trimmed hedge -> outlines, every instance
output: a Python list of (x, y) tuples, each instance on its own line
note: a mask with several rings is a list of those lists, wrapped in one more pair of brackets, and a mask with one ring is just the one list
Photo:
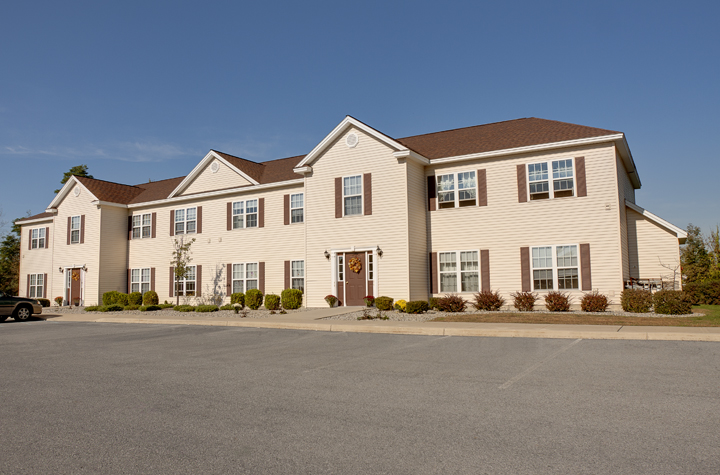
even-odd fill
[(195, 307), (191, 305), (179, 305), (173, 307), (173, 310), (181, 312), (193, 312), (195, 309)]
[(140, 305), (139, 310), (143, 312), (148, 311), (158, 311), (163, 309), (158, 305), (148, 305), (146, 306), (141, 306)]
[(230, 311), (234, 310), (234, 306), (231, 304), (227, 304), (220, 307), (220, 310), (230, 310)]
[(559, 312), (566, 312), (570, 310), (570, 299), (568, 294), (558, 291), (551, 291), (547, 293), (544, 299), (545, 301), (545, 305), (548, 311)]
[(463, 298), (458, 295), (454, 294), (450, 294), (438, 299), (438, 309), (441, 311), (455, 313), (460, 312), (464, 312), (468, 303)]
[(406, 313), (411, 314), (418, 314), (427, 312), (429, 308), (428, 302), (420, 300), (421, 301), (410, 301), (406, 303), (406, 307), (405, 309)]
[(497, 311), (504, 305), (505, 301), (500, 295), (499, 292), (493, 292), (489, 290), (485, 290), (477, 293), (474, 296), (474, 303), (472, 304), (476, 310), (493, 311)]
[(158, 305), (161, 309), (172, 308), (174, 307), (174, 304), (164, 303), (165, 304), (160, 304)]
[(513, 297), (513, 305), (517, 310), (526, 312), (533, 311), (535, 303), (538, 297), (536, 293), (530, 292), (517, 292), (510, 295)]
[(128, 299), (128, 295), (117, 291), (110, 291), (104, 293), (102, 297), (103, 306), (113, 305), (115, 304), (123, 306), (123, 307), (129, 305)]
[(432, 298), (429, 298), (428, 303), (429, 308), (434, 310), (438, 309), (438, 298), (434, 297), (430, 297)]
[(232, 293), (230, 297), (230, 303), (231, 305), (236, 303), (240, 304), (241, 308), (244, 308), (245, 304), (245, 294), (241, 292), (237, 292), (239, 293)]
[(100, 306), (89, 306), (84, 308), (84, 310), (87, 312), (93, 312), (100, 311)]
[(98, 310), (101, 312), (108, 312), (123, 311), (124, 307), (120, 305), (114, 304), (112, 305), (107, 305), (99, 307)]
[(159, 303), (159, 299), (157, 293), (154, 291), (150, 290), (143, 295), (142, 302), (144, 306), (158, 305)]
[(129, 294), (128, 295), (128, 305), (133, 306), (137, 306), (141, 305), (143, 300), (143, 296), (141, 292), (133, 292)]
[(275, 311), (280, 309), (280, 296), (273, 294), (266, 294), (264, 301), (265, 308), (268, 310)]
[(195, 312), (204, 313), (211, 312), (215, 312), (219, 310), (219, 307), (216, 305), (199, 305), (195, 308)]
[(249, 289), (245, 294), (245, 303), (249, 308), (253, 310), (257, 310), (263, 303), (263, 293), (258, 289)]
[(379, 310), (385, 311), (389, 311), (393, 310), (393, 299), (385, 296), (375, 298), (375, 307)]
[(596, 291), (584, 294), (581, 303), (581, 307), (582, 311), (589, 312), (602, 312), (606, 311), (609, 305), (608, 297)]
[(297, 309), (302, 306), (303, 296), (303, 292), (298, 289), (286, 289), (281, 292), (281, 301), (283, 309)]
[(692, 313), (692, 305), (691, 298), (684, 291), (666, 290), (657, 291), (653, 296), (654, 313), (670, 315), (680, 315)]
[(621, 305), (624, 311), (635, 313), (645, 313), (650, 312), (652, 304), (652, 295), (649, 290), (635, 289), (625, 289), (621, 295)]
[(128, 305), (124, 307), (124, 310), (130, 310), (128, 311), (137, 310), (140, 308), (140, 305)]
[(687, 283), (683, 287), (683, 289), (693, 304), (698, 305), (720, 305), (720, 280), (711, 280), (713, 281)]

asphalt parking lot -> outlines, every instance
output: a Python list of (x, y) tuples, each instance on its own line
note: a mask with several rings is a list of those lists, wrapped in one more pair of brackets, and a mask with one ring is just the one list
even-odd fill
[(9, 321), (0, 325), (0, 424), (3, 441), (0, 456), (0, 473), (151, 473), (155, 474), (216, 473), (413, 473), (592, 473), (635, 474), (720, 473), (720, 343), (413, 336), (193, 326)]

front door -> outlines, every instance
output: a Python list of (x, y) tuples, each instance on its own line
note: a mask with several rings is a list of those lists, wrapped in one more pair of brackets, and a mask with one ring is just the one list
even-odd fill
[(69, 274), (69, 291), (68, 293), (70, 305), (75, 305), (75, 301), (80, 301), (81, 297), (81, 268), (68, 269)]
[(346, 293), (345, 300), (345, 306), (360, 306), (364, 305), (364, 298), (366, 295), (366, 271), (365, 252), (361, 253), (345, 253), (345, 282), (346, 280), (345, 291)]

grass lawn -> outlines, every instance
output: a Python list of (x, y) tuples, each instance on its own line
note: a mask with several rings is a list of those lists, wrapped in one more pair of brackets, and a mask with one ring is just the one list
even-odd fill
[(593, 314), (554, 313), (550, 314), (540, 313), (506, 313), (502, 312), (475, 314), (460, 314), (437, 318), (432, 321), (447, 322), (473, 322), (496, 323), (532, 323), (555, 324), (615, 325), (634, 326), (667, 326), (690, 327), (720, 327), (720, 305), (702, 305), (693, 307), (693, 313), (697, 313), (696, 317), (642, 317)]

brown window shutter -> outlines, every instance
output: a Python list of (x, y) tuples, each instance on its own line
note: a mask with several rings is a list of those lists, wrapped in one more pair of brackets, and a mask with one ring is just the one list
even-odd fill
[(170, 212), (170, 236), (175, 236), (174, 231), (175, 225), (174, 227), (175, 212), (176, 211), (172, 210)]
[(491, 291), (490, 282), (490, 277), (489, 254), (489, 250), (480, 250), (481, 280), (481, 291)]
[(226, 293), (229, 297), (232, 293), (232, 265), (233, 264), (230, 263), (226, 264)]
[(430, 273), (431, 280), (430, 291), (431, 294), (438, 294), (438, 274), (437, 253), (432, 251), (429, 255)]
[(32, 230), (29, 230), (28, 233), (28, 250), (32, 250)]
[(342, 178), (335, 178), (335, 218), (342, 218), (343, 214), (342, 209)]
[(363, 190), (364, 198), (363, 196), (364, 215), (372, 215), (372, 180), (371, 173), (367, 173), (363, 175)]
[(530, 292), (532, 289), (531, 285), (530, 262), (530, 251), (529, 247), (523, 247), (520, 249), (521, 267), (522, 292)]
[(132, 224), (133, 218), (132, 216), (128, 216), (128, 222), (127, 226), (128, 230), (128, 240), (132, 240), (132, 228), (133, 228)]
[(71, 243), (71, 217), (68, 217), (67, 228), (67, 245), (70, 245)]
[(131, 292), (131, 269), (127, 269), (127, 293), (130, 294)]
[(199, 297), (200, 295), (201, 297), (202, 285), (202, 265), (197, 265), (196, 268), (196, 290), (195, 295)]
[(575, 169), (577, 184), (577, 196), (582, 197), (587, 196), (586, 183), (585, 161), (585, 157), (575, 157)]
[(46, 272), (44, 275), (43, 283), (42, 298), (48, 298), (47, 289), (47, 281), (48, 275)]
[(428, 206), (428, 211), (435, 211), (437, 206), (437, 192), (436, 177), (433, 175), (427, 177)]
[(478, 206), (487, 206), (487, 190), (486, 169), (477, 170), (477, 186)]
[(263, 198), (259, 198), (258, 203), (258, 227), (263, 228), (264, 226), (264, 210), (265, 212), (264, 205), (265, 199)]
[(202, 231), (202, 206), (198, 206), (197, 208), (196, 217), (196, 233), (201, 235)]
[(526, 165), (524, 164), (520, 165), (517, 165), (517, 175), (518, 197), (518, 202), (527, 202), (527, 188)]
[(171, 266), (169, 269), (169, 297), (174, 297), (174, 288), (175, 282), (174, 267)]
[(285, 194), (283, 198), (284, 200), (284, 225), (289, 225), (290, 223), (290, 196), (289, 194)]
[(259, 275), (259, 279), (258, 286), (260, 291), (264, 294), (265, 292), (265, 262), (259, 262)]
[(284, 289), (290, 289), (291, 287), (291, 263), (289, 260), (285, 260), (287, 261), (284, 261)]
[(153, 212), (151, 216), (151, 238), (156, 238), (156, 233), (157, 217), (157, 213)]
[(580, 253), (581, 275), (581, 286), (583, 291), (591, 291), (592, 289), (591, 271), (590, 248), (590, 244), (580, 244)]
[(151, 273), (150, 290), (155, 291), (155, 268), (153, 267), (151, 267)]
[(83, 244), (84, 242), (85, 228), (85, 215), (81, 215), (80, 234), (80, 244)]
[(49, 247), (50, 238), (50, 229), (51, 228), (47, 227), (44, 229), (46, 230), (45, 247), (47, 250), (50, 246)]
[(228, 202), (226, 205), (226, 219), (227, 231), (231, 231), (232, 229), (232, 220), (233, 222), (232, 213), (232, 202)]
[(27, 298), (31, 297), (30, 296), (29, 290), (30, 286), (30, 274), (28, 274), (27, 277), (26, 295)]

